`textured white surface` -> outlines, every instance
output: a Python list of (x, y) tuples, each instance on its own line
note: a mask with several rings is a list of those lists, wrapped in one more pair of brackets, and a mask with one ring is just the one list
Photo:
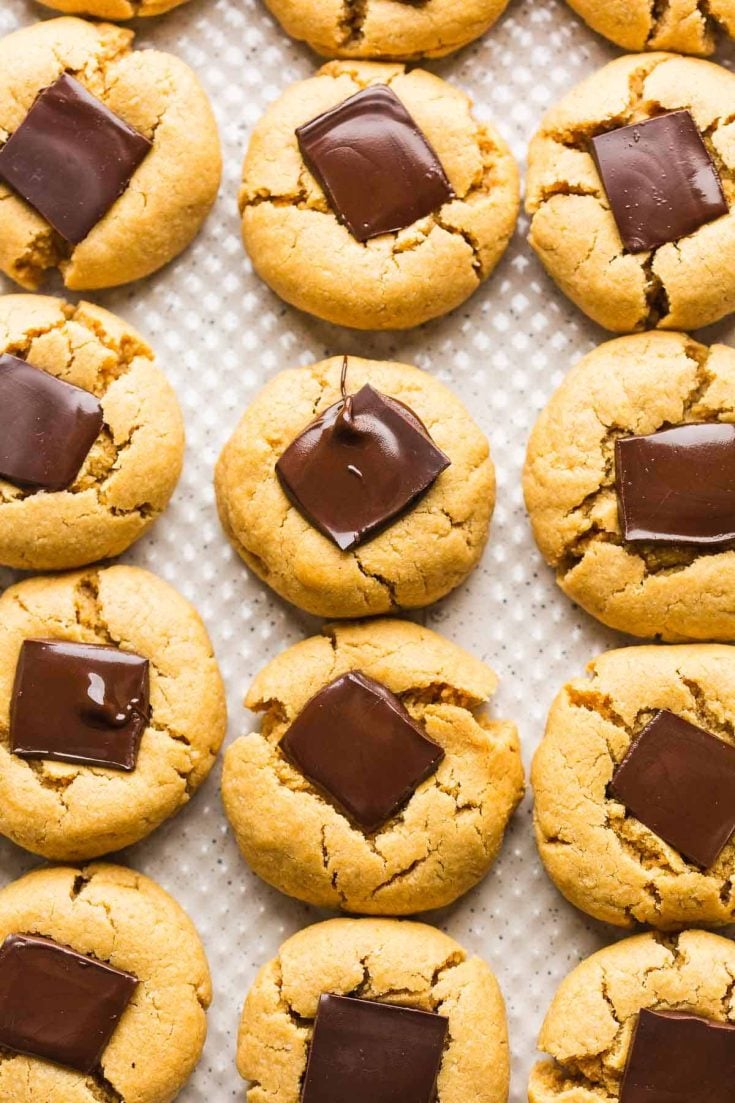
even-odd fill
[[(179, 394), (187, 421), (188, 447), (184, 476), (169, 511), (126, 560), (148, 567), (173, 583), (198, 607), (212, 635), (229, 692), (231, 739), (251, 723), (240, 704), (253, 673), (283, 647), (315, 631), (318, 623), (282, 603), (249, 574), (231, 551), (217, 522), (212, 486), (214, 460), (241, 412), (265, 380), (281, 369), (342, 352), (407, 361), (434, 372), (462, 396), (490, 438), (499, 477), (498, 507), (484, 561), (462, 589), (423, 615), (426, 623), (485, 658), (502, 677), (493, 711), (519, 723), (527, 767), (557, 688), (599, 651), (628, 642), (592, 622), (561, 595), (534, 547), (522, 502), (520, 474), (528, 432), (538, 412), (573, 361), (605, 336), (557, 293), (526, 246), (524, 221), (495, 277), (456, 314), (408, 334), (363, 335), (321, 324), (285, 306), (254, 277), (240, 243), (236, 196), (249, 129), (283, 87), (308, 75), (317, 63), (308, 50), (289, 41), (256, 0), (194, 0), (140, 30), (138, 44), (176, 51), (199, 72), (212, 98), (224, 138), (225, 176), (219, 201), (201, 237), (176, 263), (144, 283), (93, 298), (129, 319), (150, 339)], [(214, 977), (215, 997), (205, 1055), (181, 1103), (245, 1098), (233, 1061), (241, 1002), (256, 970), (289, 934), (322, 916), (279, 895), (248, 872), (228, 832), (218, 793), (217, 770), (183, 813), (121, 858), (162, 882), (188, 908), (205, 941)], [(523, 1101), (539, 1023), (558, 982), (578, 960), (617, 935), (575, 912), (548, 883), (535, 852), (528, 797), (512, 824), (499, 862), (483, 884), (455, 907), (427, 917), (492, 963), (508, 1003), (513, 1057), (512, 1102)], [(521, 161), (542, 112), (568, 88), (616, 53), (577, 20), (561, 0), (515, 0), (498, 26), (480, 42), (430, 68), (472, 93), (479, 116), (494, 119)], [(0, 33), (4, 34), (43, 15), (29, 0), (0, 0)], [(4, 883), (38, 862), (4, 842), (0, 845), (0, 876)], [(703, 338), (732, 337), (730, 325), (721, 325)], [(733, 52), (724, 48), (717, 59), (727, 62)]]

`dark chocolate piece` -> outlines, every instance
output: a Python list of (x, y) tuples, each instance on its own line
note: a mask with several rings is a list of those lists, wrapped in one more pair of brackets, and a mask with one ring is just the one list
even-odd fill
[(642, 1009), (633, 1038), (620, 1094), (620, 1103), (732, 1103), (735, 1078), (735, 1026), (683, 1012), (661, 1012)]
[(647, 541), (701, 545), (719, 545), (735, 539), (735, 425), (720, 423), (686, 424), (647, 436), (621, 438), (616, 441), (616, 484), (624, 537), (630, 541)]
[(66, 73), (40, 93), (24, 120), (0, 150), (0, 177), (44, 217), (66, 241), (76, 245), (84, 239), (126, 189), (133, 174), (152, 148), (152, 142), (111, 111), (72, 77)]
[(73, 483), (102, 427), (104, 415), (98, 399), (88, 392), (9, 354), (0, 354), (0, 477), (19, 485), (54, 491), (65, 489)]
[(689, 235), (705, 224), (728, 213), (728, 207), (718, 173), (690, 111), (680, 110), (604, 133), (592, 139), (592, 151), (625, 248), (632, 253), (647, 251)]
[(20, 757), (50, 759), (131, 771), (135, 768), (141, 737), (149, 721), (149, 666), (147, 658), (114, 647), (52, 640), (31, 639), (23, 642), (16, 670), (11, 710), (11, 751)]
[(0, 948), (0, 1046), (16, 1052), (51, 1061), (88, 1074), (95, 1070), (138, 984), (137, 977), (45, 938), (22, 934), (10, 934)]
[(444, 756), (444, 751), (424, 734), (423, 730), (414, 722), (397, 697), (383, 685), (355, 670), (337, 678), (312, 697), (290, 727), (280, 744), (282, 752), (305, 776), (332, 798), (363, 831), (370, 832), (379, 828), (405, 804), (421, 782), (434, 773)]
[(419, 500), (451, 461), (433, 442), (427, 430), (412, 410), (396, 400), (382, 394), (367, 384), (355, 396), (348, 396), (329, 408), (306, 428), (288, 447), (276, 464), (276, 471), (284, 491), (295, 506), (312, 524), (344, 551), (350, 550), (369, 539)]
[(348, 997), (324, 994), (320, 998), (301, 1099), (301, 1103), (433, 1103), (448, 1029), (448, 1018), (420, 1010)]
[(378, 235), (398, 231), (431, 214), (455, 197), (443, 167), (430, 143), (394, 92), (387, 85), (374, 85), (358, 93), (331, 110), (297, 129), (296, 133), (304, 161), (324, 191), (334, 212), (358, 241), (363, 242)]
[(636, 818), (690, 861), (707, 869), (713, 864), (735, 831), (735, 748), (669, 711), (663, 710), (658, 712), (633, 743), (614, 775), (611, 787), (614, 794)]

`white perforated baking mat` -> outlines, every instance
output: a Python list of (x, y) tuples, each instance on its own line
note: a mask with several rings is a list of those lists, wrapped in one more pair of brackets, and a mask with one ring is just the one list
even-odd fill
[[(425, 623), (477, 653), (497, 670), (502, 682), (492, 710), (519, 723), (527, 768), (551, 701), (561, 684), (600, 651), (629, 641), (596, 625), (563, 597), (533, 545), (522, 502), (520, 475), (528, 433), (539, 410), (573, 361), (605, 336), (557, 293), (525, 244), (525, 220), (496, 274), (466, 306), (446, 318), (406, 334), (366, 335), (322, 324), (283, 305), (253, 274), (240, 242), (236, 197), (249, 129), (285, 86), (309, 75), (319, 62), (307, 49), (290, 41), (256, 0), (194, 0), (156, 21), (141, 21), (137, 44), (177, 52), (199, 73), (211, 96), (221, 129), (226, 170), (219, 200), (201, 236), (180, 259), (144, 283), (89, 297), (132, 321), (154, 345), (184, 407), (188, 441), (186, 469), (171, 506), (147, 538), (123, 558), (163, 575), (197, 606), (212, 636), (228, 690), (231, 740), (251, 724), (241, 702), (253, 673), (284, 647), (317, 630), (318, 622), (287, 606), (247, 572), (219, 530), (211, 477), (216, 456), (246, 405), (264, 382), (281, 369), (342, 353), (407, 361), (435, 373), (464, 398), (490, 439), (498, 474), (498, 503), (488, 548), (478, 569), (461, 589), (421, 616)], [(218, 795), (218, 767), (187, 808), (150, 838), (120, 857), (161, 882), (188, 909), (206, 944), (216, 990), (205, 1056), (180, 1101), (198, 1103), (245, 1098), (233, 1059), (241, 1003), (257, 969), (289, 934), (324, 916), (273, 891), (247, 870), (229, 833)], [(511, 1103), (523, 1102), (539, 1024), (559, 981), (579, 959), (617, 936), (615, 930), (587, 920), (563, 900), (548, 882), (535, 852), (528, 796), (509, 829), (501, 857), (483, 884), (452, 908), (426, 917), (490, 962), (499, 978), (508, 1006), (513, 1064)], [(497, 27), (480, 42), (430, 67), (470, 91), (480, 118), (493, 118), (521, 162), (542, 112), (572, 85), (616, 53), (581, 24), (561, 0), (515, 0)], [(0, 0), (0, 34), (48, 15), (29, 0)], [(39, 861), (0, 840), (0, 880), (9, 881)], [(722, 324), (716, 336), (735, 341), (735, 327)], [(723, 47), (717, 59), (727, 63), (735, 53)], [(3, 293), (14, 289), (0, 277)]]

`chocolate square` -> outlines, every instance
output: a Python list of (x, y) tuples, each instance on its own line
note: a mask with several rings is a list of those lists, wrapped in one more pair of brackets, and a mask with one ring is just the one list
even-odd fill
[(136, 654), (113, 647), (52, 640), (27, 639), (23, 642), (16, 670), (11, 709), (10, 739), (12, 753), (22, 757), (48, 759), (132, 771), (135, 767), (142, 735), (149, 721), (149, 661)]
[(661, 1012), (644, 1009), (640, 1013), (627, 1063), (620, 1095), (620, 1103), (732, 1103), (735, 1083), (735, 1026), (683, 1012)]
[(729, 213), (718, 173), (690, 111), (680, 110), (604, 133), (592, 139), (592, 151), (625, 248), (631, 253), (647, 251), (689, 235), (708, 222)]
[(611, 787), (614, 794), (636, 818), (690, 861), (705, 868), (713, 864), (735, 831), (735, 748), (669, 711), (663, 710), (658, 712), (633, 743), (614, 775)]
[(356, 671), (352, 671), (327, 684), (309, 701), (285, 734), (280, 744), (283, 754), (311, 781), (333, 799), (364, 832), (376, 831), (407, 802), (421, 782), (433, 774), (444, 757), (444, 751), (424, 734), (423, 730), (414, 722), (397, 697), (383, 685)]
[(9, 354), (0, 354), (0, 477), (19, 485), (54, 491), (65, 489), (73, 483), (102, 427), (104, 415), (98, 399), (88, 392)]
[(301, 1103), (433, 1103), (448, 1028), (448, 1020), (443, 1016), (415, 1009), (341, 996), (325, 994), (320, 998), (301, 1099)]
[(305, 163), (322, 188), (334, 212), (358, 241), (363, 242), (382, 234), (398, 231), (433, 213), (455, 197), (443, 167), (430, 143), (394, 92), (386, 84), (368, 87), (329, 111), (297, 129), (296, 134)]
[(276, 464), (276, 471), (285, 493), (305, 518), (344, 551), (350, 550), (369, 539), (419, 500), (451, 461), (434, 443), (420, 420), (407, 406), (365, 385), (357, 394), (335, 404), (309, 425), (288, 447)]
[(88, 1074), (95, 1070), (138, 984), (137, 977), (45, 938), (21, 934), (10, 934), (0, 948), (0, 1047), (60, 1064)]
[(616, 441), (616, 484), (623, 533), (626, 540), (676, 543), (707, 546), (727, 543), (735, 538), (735, 425), (721, 423), (686, 424), (647, 436), (621, 438)]
[(127, 187), (133, 174), (152, 148), (152, 142), (111, 111), (66, 72), (40, 93), (24, 120), (0, 150), (0, 177), (36, 210), (67, 241), (73, 244), (81, 242), (108, 211)]

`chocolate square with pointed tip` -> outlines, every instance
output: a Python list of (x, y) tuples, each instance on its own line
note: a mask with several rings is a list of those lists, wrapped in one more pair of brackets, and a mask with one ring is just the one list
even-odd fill
[(305, 518), (344, 551), (350, 550), (371, 538), (419, 500), (451, 461), (434, 443), (420, 419), (405, 405), (376, 391), (368, 383), (356, 394), (333, 405), (308, 426), (287, 448), (276, 464), (276, 471), (285, 493)]
[(46, 938), (22, 934), (10, 934), (0, 948), (0, 1047), (60, 1064), (86, 1074), (91, 1073), (98, 1067), (105, 1049), (133, 995), (138, 982), (137, 977)]
[(101, 404), (94, 395), (28, 363), (10, 354), (0, 354), (0, 477), (18, 485), (53, 491), (63, 490), (73, 483), (102, 427), (103, 415)]
[(608, 132), (592, 138), (592, 151), (625, 248), (632, 254), (648, 251), (691, 234), (705, 224), (728, 213), (728, 207), (718, 173), (690, 111), (680, 110)]
[(640, 1013), (632, 1041), (620, 1094), (620, 1103), (732, 1103), (735, 1079), (735, 1025), (708, 1019), (686, 1012), (654, 1011), (644, 1008)]
[(39, 758), (132, 771), (135, 767), (142, 735), (149, 721), (149, 662), (139, 655), (113, 647), (54, 640), (27, 639), (23, 642), (16, 670), (11, 708), (10, 740), (12, 753), (27, 758)]
[(448, 1018), (416, 1009), (324, 993), (320, 998), (301, 1099), (301, 1103), (433, 1103), (448, 1029)]
[(423, 781), (435, 772), (444, 757), (444, 750), (429, 739), (412, 719), (398, 698), (382, 684), (355, 670), (339, 677), (321, 689), (306, 705), (281, 740), (280, 747), (284, 756), (321, 790), (330, 797), (365, 834), (375, 831), (400, 810)]
[(69, 243), (77, 244), (84, 239), (126, 189), (135, 171), (151, 150), (153, 143), (110, 110), (66, 72), (40, 93), (24, 120), (0, 150), (0, 177), (27, 202)]
[(724, 544), (735, 539), (735, 425), (720, 423), (686, 424), (645, 436), (623, 438), (616, 440), (616, 484), (623, 535), (628, 541), (647, 541), (709, 546)]
[(358, 241), (363, 242), (382, 234), (399, 231), (436, 211), (456, 197), (439, 158), (426, 137), (394, 92), (386, 85), (377, 84), (365, 89), (331, 110), (297, 129), (296, 134), (305, 163), (322, 188), (334, 212)]
[(735, 831), (735, 747), (667, 710), (658, 712), (633, 743), (615, 773), (611, 784), (612, 792), (636, 818), (690, 861), (704, 868), (711, 867)]

